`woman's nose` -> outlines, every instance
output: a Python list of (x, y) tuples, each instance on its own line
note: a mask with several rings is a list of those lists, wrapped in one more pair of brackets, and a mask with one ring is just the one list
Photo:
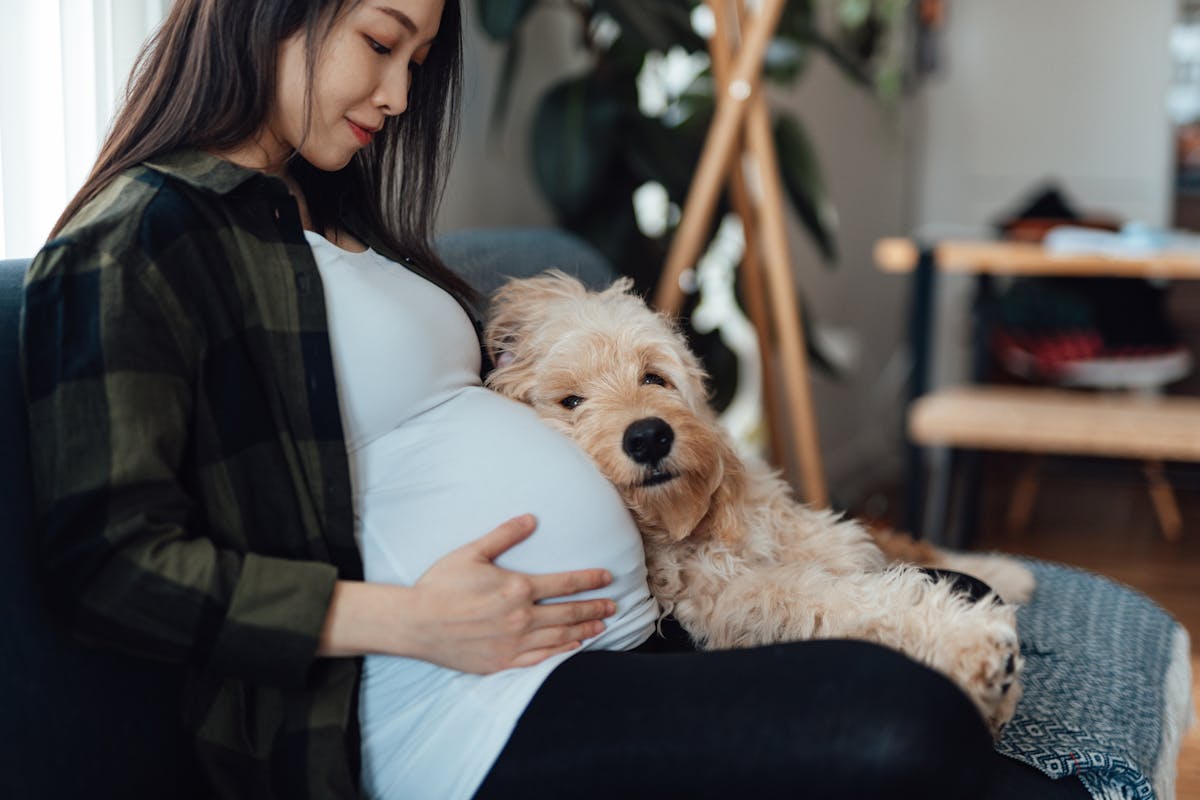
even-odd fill
[(385, 115), (394, 116), (401, 114), (407, 109), (410, 84), (410, 73), (407, 64), (401, 64), (387, 73), (376, 89), (374, 100), (376, 105)]

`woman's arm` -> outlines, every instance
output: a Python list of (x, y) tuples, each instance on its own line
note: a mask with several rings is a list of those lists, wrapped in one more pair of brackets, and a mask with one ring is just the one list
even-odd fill
[[(34, 260), (27, 277), (22, 324), (22, 359), (29, 406), (34, 493), (40, 531), (41, 569), (48, 599), (77, 635), (159, 660), (190, 663), (215, 672), (269, 685), (302, 685), (311, 663), (337, 577), (337, 568), (324, 562), (249, 554), (233, 540), (219, 543), (196, 528), (206, 516), (180, 478), (189, 461), (190, 431), (197, 413), (194, 391), (205, 344), (185, 301), (173, 289), (160, 266), (137, 249), (137, 235), (115, 226), (108, 239), (114, 246), (66, 239), (51, 244)], [(182, 245), (170, 250), (172, 276), (205, 267), (201, 255)]]
[(534, 664), (550, 656), (576, 648), (585, 639), (599, 634), (605, 627), (599, 620), (616, 612), (614, 602), (604, 599), (542, 604), (537, 601), (599, 588), (612, 581), (605, 570), (589, 570), (533, 576), (495, 567), (494, 559), (532, 534), (537, 524), (532, 516), (526, 515), (507, 521), (487, 535), (442, 557), (411, 587), (342, 581), (336, 584), (317, 654), (331, 656), (382, 653), (414, 657), (466, 672), (485, 673)]

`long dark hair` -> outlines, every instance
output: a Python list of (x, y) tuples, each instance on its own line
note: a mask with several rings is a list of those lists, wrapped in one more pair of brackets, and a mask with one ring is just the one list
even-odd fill
[[(139, 54), (122, 103), (90, 175), (54, 226), (51, 239), (120, 173), (141, 162), (187, 146), (220, 152), (250, 140), (263, 126), (275, 95), (277, 52), (281, 42), (302, 29), (306, 36), (310, 101), (317, 52), (338, 16), (362, 0), (176, 0), (165, 21)], [(290, 170), (304, 192), (312, 219), (320, 226), (345, 220), (349, 207), (381, 244), (414, 260), (470, 298), (475, 292), (443, 265), (431, 246), (431, 232), (457, 136), (462, 80), (462, 26), (459, 0), (445, 0), (437, 40), (413, 81), (406, 113), (388, 120), (369, 146), (359, 151), (347, 166), (336, 172), (322, 172), (295, 155)]]

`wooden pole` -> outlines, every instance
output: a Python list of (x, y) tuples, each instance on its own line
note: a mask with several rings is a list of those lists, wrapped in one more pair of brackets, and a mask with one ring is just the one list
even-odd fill
[(809, 365), (789, 252), (784, 211), (787, 202), (781, 185), (778, 162), (765, 98), (760, 91), (753, 99), (747, 122), (749, 151), (755, 159), (763, 192), (760, 208), (763, 243), (765, 281), (778, 341), (780, 366), (793, 434), (793, 451), (799, 462), (804, 501), (819, 506), (829, 505), (819, 445), (819, 440), (809, 382)]
[(652, 302), (656, 308), (670, 314), (677, 314), (682, 304), (682, 291), (679, 281), (684, 271), (694, 266), (705, 243), (705, 236), (736, 148), (749, 100), (761, 92), (761, 88), (755, 88), (765, 52), (783, 9), (784, 0), (762, 0), (762, 6), (747, 27), (745, 36), (730, 73), (728, 88), (717, 97), (717, 106), (685, 205), (679, 228), (674, 237)]
[[(680, 222), (654, 296), (654, 306), (668, 313), (677, 313), (683, 301), (679, 278), (699, 257), (723, 183), (728, 179), (733, 187), (734, 201), (754, 210), (742, 217), (751, 259), (743, 264), (750, 293), (766, 302), (750, 309), (757, 322), (764, 321), (766, 330), (759, 333), (765, 375), (772, 373), (777, 350), (785, 407), (775, 409), (770, 421), (773, 431), (791, 428), (791, 453), (799, 466), (799, 480), (793, 482), (805, 502), (824, 506), (828, 500), (809, 385), (807, 356), (788, 248), (784, 198), (766, 101), (759, 78), (763, 55), (782, 11), (782, 0), (763, 0), (760, 11), (747, 21), (739, 18), (744, 35), (731, 68), (725, 55), (732, 52), (725, 33), (710, 45), (717, 82), (717, 107)], [(755, 165), (761, 197), (750, 198), (740, 161), (743, 139)], [(720, 27), (729, 23), (729, 8), (740, 11), (739, 0), (708, 0)], [(717, 71), (727, 73), (728, 82), (716, 76)]]
[[(784, 427), (778, 409), (778, 382), (770, 363), (775, 349), (772, 324), (766, 300), (766, 291), (762, 276), (761, 248), (756, 233), (758, 229), (757, 214), (747, 186), (740, 156), (745, 149), (743, 132), (739, 132), (736, 141), (736, 155), (728, 170), (732, 206), (742, 222), (745, 242), (745, 249), (739, 273), (746, 310), (756, 330), (762, 363), (764, 415), (767, 421), (770, 463), (785, 467)], [(708, 43), (717, 93), (724, 93), (728, 86), (733, 50), (730, 29), (730, 9), (724, 0), (706, 0), (715, 18), (715, 31)]]

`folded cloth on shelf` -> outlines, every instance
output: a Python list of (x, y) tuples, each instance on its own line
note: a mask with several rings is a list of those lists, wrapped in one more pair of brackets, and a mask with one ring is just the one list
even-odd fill
[(1163, 800), (1173, 799), (1177, 762), (1184, 733), (1194, 721), (1188, 632), (1166, 612), (1140, 593), (1099, 576), (1059, 565), (1029, 560), (1038, 587), (1030, 603), (1018, 611), (1018, 623), (1026, 665), (1023, 675), (1024, 694), (1014, 717), (996, 747), (1000, 753), (1037, 768), (1055, 779), (1075, 774), (1098, 800), (1155, 798)]
[(1069, 225), (1058, 226), (1046, 233), (1042, 244), (1047, 253), (1054, 255), (1077, 255), (1082, 254), (1118, 258), (1148, 258), (1165, 253), (1200, 253), (1200, 236), (1184, 231), (1158, 229), (1138, 223), (1127, 223), (1117, 233)]

